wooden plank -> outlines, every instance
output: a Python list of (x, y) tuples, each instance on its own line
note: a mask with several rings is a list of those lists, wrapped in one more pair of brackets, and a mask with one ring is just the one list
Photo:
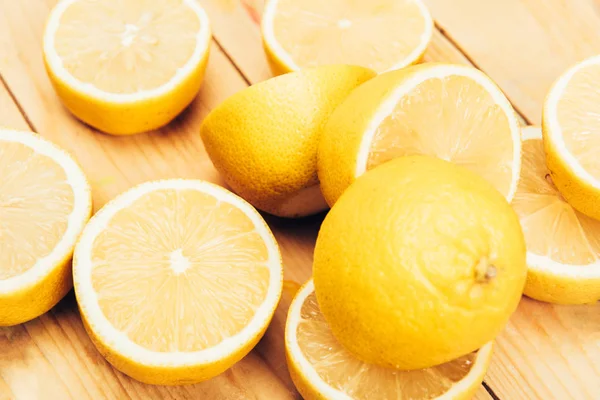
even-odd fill
[[(6, 90), (10, 90), (25, 111), (33, 129), (63, 146), (77, 157), (92, 182), (96, 209), (123, 190), (137, 183), (152, 179), (175, 177), (199, 178), (223, 184), (204, 151), (198, 134), (200, 122), (207, 112), (228, 96), (245, 87), (245, 82), (218, 47), (213, 48), (207, 72), (206, 82), (199, 96), (184, 114), (160, 132), (121, 138), (100, 134), (78, 122), (62, 107), (46, 76), (41, 59), (41, 36), (46, 16), (53, 2), (1, 0), (0, 5), (0, 74), (8, 87), (0, 87), (0, 116), (6, 125), (26, 130), (27, 125)], [(0, 330), (0, 391), (18, 399), (51, 398), (70, 399), (131, 398), (200, 399), (289, 399), (298, 397), (288, 377), (283, 352), (269, 353), (269, 362), (278, 368), (277, 375), (256, 351), (219, 377), (201, 384), (182, 387), (161, 387), (141, 384), (114, 370), (96, 351), (83, 329), (73, 298), (72, 293), (49, 313), (29, 323)], [(304, 221), (293, 233), (290, 226), (280, 227), (279, 221), (272, 221), (275, 234), (281, 245), (287, 269), (286, 278), (304, 280), (310, 272), (311, 252), (318, 219)], [(274, 323), (261, 344), (266, 349), (282, 346), (282, 328), (287, 307), (283, 302)]]
[(541, 105), (550, 86), (567, 67), (583, 58), (600, 53), (600, 4), (595, 0), (507, 0), (499, 1), (457, 0), (450, 2), (446, 0), (425, 0), (437, 22), (447, 33), (476, 64), (498, 82), (518, 108), (534, 125), (541, 122)]
[[(579, 0), (575, 2), (530, 0), (487, 1), (465, 0), (450, 2), (443, 0), (427, 0), (438, 23), (445, 31), (435, 30), (433, 40), (425, 56), (425, 61), (443, 61), (467, 64), (473, 59), (481, 66), (490, 64), (491, 70), (486, 69), (529, 120), (537, 120), (546, 88), (569, 63), (588, 54), (594, 41), (600, 24), (590, 7), (585, 6), (592, 0)], [(597, 399), (600, 389), (599, 371), (600, 355), (600, 343), (597, 335), (586, 335), (587, 330), (580, 328), (582, 313), (590, 325), (600, 324), (600, 304), (571, 308), (548, 305), (524, 298), (517, 312), (498, 339), (494, 359), (486, 380), (496, 396), (507, 399)], [(262, 0), (240, 1), (203, 0), (202, 3), (219, 29), (215, 31), (216, 39), (252, 83), (269, 77), (265, 56), (258, 59), (256, 54), (263, 54), (258, 24), (262, 10)], [(512, 9), (516, 3), (527, 3), (528, 17)], [(471, 43), (478, 44), (479, 53), (466, 55), (462, 52)], [(564, 55), (561, 60), (554, 60), (554, 41)], [(529, 30), (536, 30), (539, 25), (546, 27), (546, 31), (531, 35)], [(584, 26), (577, 32), (581, 14), (591, 14), (582, 19)], [(562, 39), (562, 29), (569, 27), (568, 39)], [(455, 30), (461, 34), (458, 49), (453, 43), (457, 38)], [(455, 17), (452, 27), (446, 25), (449, 16)], [(505, 35), (510, 37), (510, 44), (504, 44)], [(527, 51), (523, 51), (523, 41), (528, 42)], [(536, 22), (531, 25), (534, 18), (541, 18), (543, 22)], [(537, 11), (548, 13), (542, 18)], [(562, 21), (565, 12), (570, 17)]]

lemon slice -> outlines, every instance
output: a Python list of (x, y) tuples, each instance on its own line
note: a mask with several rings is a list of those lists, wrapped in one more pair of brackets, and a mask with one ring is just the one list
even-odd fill
[(140, 381), (155, 384), (181, 384), (198, 382), (220, 374), (246, 355), (264, 334), (280, 298), (282, 289), (282, 262), (277, 244), (268, 227), (258, 212), (242, 199), (221, 187), (203, 181), (187, 180), (166, 180), (146, 183), (129, 190), (106, 205), (91, 219), (76, 247), (74, 259), (74, 279), (75, 291), (85, 326), (97, 348), (116, 368)]
[(75, 243), (91, 214), (92, 209), (91, 190), (84, 174), (78, 165), (69, 154), (52, 143), (33, 133), (1, 129), (0, 134), (0, 231), (0, 326), (15, 325), (37, 317), (50, 309), (72, 288), (70, 261)]
[(206, 67), (211, 36), (208, 18), (196, 0), (106, 0), (100, 1), (64, 0), (59, 2), (50, 13), (44, 35), (43, 48), (47, 72), (59, 96), (70, 111), (81, 120), (98, 129), (111, 134), (130, 134), (156, 129), (166, 124), (184, 109), (198, 93)]
[(593, 219), (577, 211), (566, 202), (553, 183), (546, 165), (541, 129), (533, 127), (523, 128), (523, 160), (520, 183), (512, 204), (519, 217), (524, 233), (528, 250), (527, 258), (528, 268), (528, 276), (524, 294), (539, 300), (564, 304), (579, 304), (600, 301), (600, 222)]
[(486, 373), (492, 354), (492, 341), (479, 350), (442, 365), (420, 370), (405, 371), (380, 367), (359, 361), (339, 344), (334, 337), (319, 309), (311, 279), (298, 293), (291, 304), (286, 325), (285, 340), (288, 363), (292, 378), (301, 395), (307, 399), (353, 399), (358, 400), (401, 399), (467, 399), (472, 397), (481, 384)]
[(419, 154), (437, 157), (463, 166), (483, 176), (502, 194), (510, 201), (516, 189), (520, 170), (521, 152), (520, 128), (514, 110), (499, 88), (483, 72), (471, 67), (447, 64), (429, 63), (380, 75), (355, 89), (333, 113), (322, 135), (318, 155), (318, 173), (323, 194), (327, 202), (332, 205), (352, 182), (368, 170), (396, 157)]
[(572, 67), (561, 76), (551, 89), (544, 104), (543, 113), (543, 132), (547, 163), (556, 187), (571, 205), (579, 211), (596, 219), (600, 219), (600, 158), (597, 153), (600, 146), (600, 120), (598, 116), (597, 106), (600, 99), (600, 94), (597, 89), (600, 81), (600, 55), (586, 60)]
[(263, 42), (273, 73), (278, 74), (298, 70), (302, 68), (328, 64), (347, 64), (364, 66), (379, 72), (402, 68), (420, 61), (431, 39), (434, 25), (428, 10), (420, 0), (383, 0), (359, 1), (335, 0), (331, 1), (313, 0), (269, 0), (265, 8), (262, 23)]

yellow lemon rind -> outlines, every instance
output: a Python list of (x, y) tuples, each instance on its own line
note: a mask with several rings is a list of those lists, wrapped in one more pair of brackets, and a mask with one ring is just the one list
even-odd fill
[(206, 150), (215, 167), (233, 191), (261, 210), (277, 216), (291, 218), (307, 216), (325, 210), (328, 206), (322, 197), (318, 183), (317, 170), (317, 151), (322, 129), (331, 113), (353, 89), (375, 76), (374, 72), (363, 67), (343, 65), (329, 65), (305, 70), (276, 77), (252, 86), (231, 96), (213, 110), (203, 121), (200, 132)]

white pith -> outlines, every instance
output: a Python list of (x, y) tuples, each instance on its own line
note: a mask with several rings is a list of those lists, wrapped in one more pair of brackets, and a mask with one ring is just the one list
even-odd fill
[(55, 37), (62, 15), (69, 6), (82, 0), (61, 0), (51, 12), (48, 19), (43, 39), (43, 50), (50, 68), (60, 81), (84, 94), (97, 99), (113, 103), (131, 103), (146, 99), (159, 97), (174, 90), (179, 85), (191, 74), (200, 62), (210, 46), (211, 36), (210, 24), (207, 14), (196, 0), (182, 0), (197, 16), (200, 22), (200, 30), (197, 34), (196, 47), (191, 57), (166, 84), (150, 90), (144, 90), (134, 93), (122, 94), (106, 92), (89, 83), (81, 81), (73, 76), (64, 68), (62, 60), (56, 51), (54, 44)]
[[(277, 244), (265, 222), (257, 211), (242, 199), (223, 188), (207, 182), (196, 180), (174, 179), (170, 180), (148, 182), (132, 188), (114, 199), (101, 209), (89, 222), (76, 246), (74, 260), (74, 286), (81, 311), (85, 316), (92, 329), (105, 345), (128, 359), (134, 360), (146, 366), (158, 366), (177, 367), (208, 364), (218, 361), (234, 353), (256, 337), (269, 322), (280, 297), (283, 279), (281, 258)], [(214, 347), (192, 352), (157, 352), (149, 350), (133, 342), (122, 332), (116, 329), (108, 320), (102, 312), (92, 284), (92, 263), (90, 258), (95, 238), (106, 228), (114, 215), (122, 209), (127, 207), (141, 197), (151, 192), (164, 189), (183, 190), (196, 190), (213, 196), (222, 202), (228, 203), (243, 211), (253, 223), (256, 230), (263, 240), (268, 250), (269, 285), (264, 302), (259, 306), (249, 324), (235, 335), (224, 340)]]
[[(304, 303), (307, 298), (314, 290), (314, 285), (312, 279), (299, 290), (291, 304), (285, 330), (285, 336), (286, 346), (292, 357), (292, 362), (296, 364), (303, 375), (319, 393), (324, 398), (335, 400), (353, 400), (348, 395), (332, 387), (320, 378), (317, 372), (305, 357), (300, 348), (297, 341), (297, 330), (301, 317), (301, 310)], [(486, 365), (486, 361), (489, 357), (493, 347), (493, 343), (489, 342), (480, 349), (473, 365), (469, 372), (462, 380), (457, 383), (447, 392), (441, 396), (437, 397), (436, 400), (451, 400), (471, 386), (473, 381), (478, 380), (485, 373)]]
[(581, 70), (591, 65), (600, 65), (600, 55), (584, 60), (584, 61), (572, 67), (563, 74), (553, 86), (548, 95), (544, 105), (544, 116), (548, 124), (548, 132), (545, 133), (554, 146), (553, 146), (562, 160), (565, 162), (575, 175), (596, 189), (600, 190), (600, 180), (593, 177), (590, 173), (586, 171), (573, 154), (567, 148), (563, 136), (562, 129), (558, 120), (558, 116), (557, 107), (562, 95), (572, 78)]
[(401, 98), (409, 93), (416, 87), (423, 82), (430, 79), (439, 79), (451, 76), (460, 76), (470, 78), (485, 89), (492, 97), (495, 103), (500, 106), (507, 118), (512, 135), (513, 143), (513, 161), (512, 180), (509, 192), (506, 196), (507, 200), (511, 201), (517, 189), (521, 163), (521, 147), (520, 126), (513, 108), (499, 88), (482, 72), (471, 67), (456, 65), (435, 65), (413, 74), (404, 84), (397, 87), (388, 97), (383, 99), (377, 111), (370, 121), (361, 141), (354, 173), (356, 178), (364, 174), (366, 170), (372, 142), (379, 126), (392, 112)]
[(21, 274), (0, 281), (0, 294), (8, 294), (30, 286), (43, 279), (57, 266), (70, 255), (81, 232), (88, 218), (91, 208), (91, 189), (82, 170), (69, 154), (54, 144), (33, 133), (2, 129), (0, 133), (0, 141), (19, 143), (29, 147), (35, 152), (48, 157), (55, 161), (64, 171), (69, 185), (73, 188), (74, 198), (74, 207), (68, 218), (68, 227), (64, 234), (51, 253), (40, 259), (29, 269)]
[[(530, 270), (541, 272), (548, 272), (554, 275), (567, 277), (577, 279), (600, 279), (600, 260), (593, 263), (581, 265), (575, 264), (563, 264), (555, 261), (547, 256), (536, 254), (528, 250), (527, 253), (527, 263)], [(542, 136), (541, 129), (536, 127), (527, 127), (522, 130), (522, 134), (523, 142), (530, 140), (541, 140)]]
[[(279, 0), (269, 0), (265, 6), (263, 16), (261, 27), (264, 39), (268, 46), (274, 51), (284, 64), (294, 71), (302, 69), (302, 67), (298, 66), (289, 54), (278, 41), (273, 31), (274, 21), (277, 5)], [(425, 51), (431, 39), (433, 32), (434, 24), (428, 9), (420, 0), (412, 0), (418, 6), (425, 21), (426, 28), (421, 37), (420, 44), (407, 56), (403, 59), (399, 61), (386, 71), (389, 71), (403, 68), (415, 62)], [(341, 20), (342, 28), (347, 28), (348, 24)]]

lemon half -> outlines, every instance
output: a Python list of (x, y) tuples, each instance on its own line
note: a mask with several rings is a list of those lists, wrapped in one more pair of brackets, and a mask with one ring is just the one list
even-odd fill
[(361, 362), (345, 349), (335, 338), (320, 311), (314, 291), (312, 279), (300, 289), (290, 307), (286, 324), (285, 343), (288, 364), (292, 378), (301, 395), (306, 399), (372, 400), (387, 399), (407, 400), (412, 399), (444, 400), (471, 399), (482, 383), (492, 356), (492, 342), (486, 344), (480, 349), (457, 359), (441, 365), (421, 370), (405, 371), (385, 368)]
[(428, 63), (402, 70), (385, 73), (360, 86), (335, 110), (323, 132), (319, 148), (318, 169), (323, 195), (331, 206), (352, 182), (367, 171), (394, 158), (417, 154), (433, 156), (465, 167), (485, 178), (504, 196), (510, 201), (516, 190), (520, 170), (521, 156), (520, 126), (513, 108), (500, 89), (482, 72), (472, 67), (448, 64)]
[(282, 261), (276, 241), (259, 213), (241, 198), (222, 188), (206, 182), (191, 180), (165, 180), (145, 183), (127, 191), (104, 206), (92, 219), (85, 229), (77, 245), (74, 258), (74, 286), (85, 327), (99, 351), (119, 370), (140, 381), (155, 384), (187, 384), (209, 379), (223, 372), (245, 356), (261, 338), (270, 322), (282, 292)]
[(83, 172), (76, 162), (68, 153), (52, 143), (33, 133), (2, 129), (0, 133), (0, 228), (0, 326), (19, 324), (37, 317), (50, 309), (72, 288), (71, 259), (75, 243), (91, 215), (92, 207), (91, 189)]
[(600, 300), (600, 226), (599, 222), (579, 212), (567, 203), (554, 184), (546, 164), (541, 129), (534, 127), (523, 128), (523, 159), (521, 177), (517, 192), (512, 202), (513, 207), (519, 216), (525, 237), (528, 251), (527, 255), (528, 275), (525, 294), (533, 298), (544, 301), (563, 304), (574, 304), (591, 303)]
[(101, 1), (65, 0), (59, 2), (50, 13), (44, 34), (43, 45), (45, 65), (51, 81), (58, 95), (69, 110), (82, 121), (106, 133), (124, 135), (157, 129), (171, 121), (192, 101), (200, 89), (208, 58), (211, 35), (208, 17), (196, 0), (159, 0), (150, 2), (141, 0), (107, 0)]

